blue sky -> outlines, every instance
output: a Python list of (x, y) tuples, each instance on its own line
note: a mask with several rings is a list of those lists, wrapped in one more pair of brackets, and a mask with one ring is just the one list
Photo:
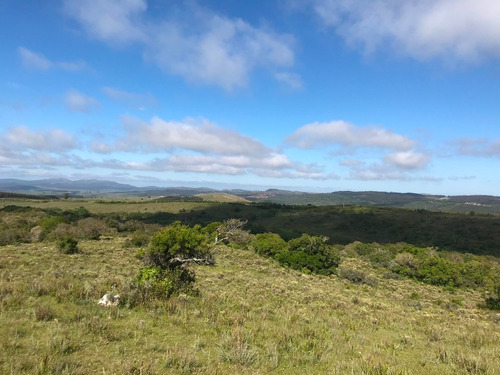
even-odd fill
[(444, 194), (500, 194), (500, 3), (496, 0), (267, 0), (247, 2), (236, 0), (180, 1), (139, 0), (5, 0), (0, 3), (0, 177), (31, 179), (58, 177), (74, 179), (104, 179), (137, 185), (177, 186), (182, 185), (245, 188), (286, 188), (311, 191), (366, 190)]

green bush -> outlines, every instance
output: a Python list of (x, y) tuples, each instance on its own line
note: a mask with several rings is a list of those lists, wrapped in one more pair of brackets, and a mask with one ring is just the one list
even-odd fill
[(39, 239), (43, 239), (47, 237), (50, 233), (54, 231), (59, 224), (69, 222), (62, 216), (52, 216), (42, 220), (40, 224), (42, 228), (41, 238)]
[(151, 302), (153, 300), (164, 300), (174, 293), (194, 291), (192, 286), (195, 280), (195, 273), (188, 267), (193, 263), (213, 263), (210, 244), (210, 236), (199, 225), (191, 227), (176, 222), (153, 236), (147, 249), (139, 251), (139, 256), (145, 266), (140, 269), (136, 277), (135, 284), (129, 296), (129, 305)]
[(157, 267), (164, 269), (173, 269), (177, 268), (191, 260), (210, 260), (212, 256), (209, 236), (203, 232), (202, 227), (198, 225), (191, 227), (183, 225), (179, 222), (176, 222), (162, 230), (152, 237), (149, 246), (145, 252), (142, 259), (146, 266)]
[(57, 246), (60, 251), (65, 254), (72, 254), (77, 253), (79, 252), (78, 245), (78, 241), (72, 237), (65, 237), (57, 242)]
[(326, 243), (327, 239), (326, 237), (303, 234), (301, 237), (293, 239), (288, 242), (288, 250), (276, 254), (275, 257), (281, 264), (304, 272), (310, 272), (323, 275), (330, 275), (335, 273), (337, 268), (340, 263), (340, 257), (332, 247)]
[(264, 233), (260, 234), (257, 234), (252, 244), (253, 249), (259, 254), (265, 256), (273, 257), (280, 253), (288, 251), (288, 245), (278, 234), (272, 233)]

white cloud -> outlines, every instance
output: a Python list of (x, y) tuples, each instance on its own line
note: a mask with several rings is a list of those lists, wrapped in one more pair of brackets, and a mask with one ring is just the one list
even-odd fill
[(415, 142), (409, 138), (397, 134), (381, 127), (361, 127), (342, 121), (331, 121), (333, 122), (321, 123), (317, 122), (303, 126), (297, 130), (286, 139), (287, 143), (293, 146), (305, 149), (311, 149), (319, 147), (332, 146), (350, 147), (354, 148), (363, 147), (371, 147), (401, 150), (407, 150), (413, 147)]
[(112, 146), (111, 145), (96, 141), (92, 141), (90, 144), (90, 149), (94, 152), (100, 154), (105, 154), (112, 153), (114, 150)]
[(81, 163), (73, 155), (67, 154), (76, 149), (78, 143), (74, 135), (60, 129), (40, 130), (32, 130), (25, 126), (16, 126), (8, 129), (4, 132), (0, 134), (0, 165), (6, 168), (16, 166), (25, 169), (25, 173), (30, 173), (38, 169), (50, 169), (61, 166), (72, 166), (79, 167)]
[(258, 67), (291, 66), (294, 62), (294, 56), (291, 46), (291, 37), (276, 34), (270, 31), (256, 28), (239, 19), (231, 19), (219, 16), (208, 11), (197, 10), (195, 19), (186, 19), (185, 24), (173, 22), (158, 27), (146, 49), (146, 59), (153, 61), (165, 71), (182, 76), (187, 80), (194, 83), (213, 84), (221, 86), (227, 90), (246, 86), (251, 71)]
[[(308, 124), (298, 129), (284, 141), (289, 145), (308, 150), (324, 148), (333, 148), (339, 150), (330, 156), (336, 157), (347, 154), (354, 154), (354, 158), (341, 159), (339, 165), (348, 169), (352, 179), (371, 180), (406, 180), (414, 178), (407, 172), (424, 169), (431, 160), (430, 156), (415, 150), (417, 143), (412, 139), (396, 133), (380, 126), (370, 126), (366, 127), (358, 126), (342, 121), (332, 121), (332, 122)], [(366, 159), (359, 160), (360, 155), (364, 155)]]
[(429, 163), (430, 159), (428, 155), (411, 151), (405, 151), (399, 152), (391, 153), (385, 156), (384, 161), (395, 166), (399, 168), (406, 169), (422, 169)]
[(147, 8), (147, 3), (143, 0), (64, 0), (64, 9), (67, 14), (73, 17), (81, 23), (91, 37), (112, 43), (121, 44), (142, 40), (146, 38), (140, 22), (140, 17)]
[(138, 94), (129, 92), (111, 87), (103, 87), (102, 91), (104, 92), (109, 99), (126, 105), (133, 108), (142, 110), (147, 108), (152, 107), (157, 105), (157, 101), (155, 97), (150, 93), (144, 94)]
[(119, 143), (118, 148), (129, 151), (134, 150), (140, 150), (148, 152), (169, 152), (173, 150), (180, 149), (203, 153), (210, 153), (222, 155), (269, 155), (271, 150), (259, 141), (230, 130), (224, 129), (206, 119), (192, 119), (188, 118), (180, 122), (170, 121), (165, 121), (155, 116), (150, 123), (144, 122), (135, 118), (126, 116), (122, 118), (127, 134)]
[(67, 92), (64, 98), (65, 103), (66, 107), (72, 111), (83, 112), (87, 113), (99, 107), (100, 107), (100, 103), (95, 99), (91, 97), (85, 95), (75, 90), (70, 90), (72, 91)]
[(9, 129), (3, 134), (1, 136), (2, 141), (11, 148), (17, 150), (23, 150), (27, 149), (43, 151), (58, 152), (68, 150), (74, 148), (76, 145), (76, 140), (74, 136), (60, 129), (54, 129), (46, 131), (35, 131), (30, 129), (25, 126), (17, 126)]
[[(181, 6), (159, 21), (148, 17), (146, 1), (137, 0), (125, 0), (120, 2), (109, 0), (65, 0), (65, 12), (80, 23), (91, 37), (113, 44), (123, 44), (136, 42), (144, 48), (144, 59), (152, 62), (165, 72), (181, 76), (187, 81), (198, 84), (216, 85), (228, 90), (246, 86), (251, 72), (257, 68), (275, 69), (294, 65), (293, 38), (289, 35), (278, 34), (268, 29), (255, 27), (240, 19), (223, 17), (197, 5)], [(296, 77), (293, 84), (298, 82)]]
[(18, 47), (18, 53), (21, 58), (23, 66), (29, 69), (37, 70), (46, 71), (50, 69), (59, 69), (67, 71), (76, 72), (81, 71), (87, 69), (87, 64), (81, 60), (73, 62), (63, 62), (51, 61), (41, 54), (30, 50), (24, 47)]
[(195, 119), (189, 118), (182, 121), (165, 121), (157, 117), (152, 118), (150, 122), (145, 122), (133, 117), (128, 116), (122, 118), (125, 134), (112, 144), (107, 144), (97, 141), (91, 143), (91, 149), (97, 153), (138, 153), (150, 155), (155, 155), (154, 159), (138, 162), (122, 162), (115, 160), (108, 160), (105, 165), (110, 168), (159, 171), (210, 173), (233, 175), (252, 174), (260, 176), (268, 176), (294, 178), (329, 178), (321, 169), (313, 165), (305, 165), (291, 160), (284, 154), (261, 143), (260, 141), (231, 130), (225, 129), (205, 119)]
[(389, 45), (395, 52), (405, 54), (420, 60), (435, 58), (467, 62), (489, 57), (500, 57), (500, 3), (496, 0), (373, 0), (369, 1), (345, 0), (313, 0), (314, 10), (326, 25), (330, 26), (351, 45), (362, 48), (365, 52), (371, 52)]

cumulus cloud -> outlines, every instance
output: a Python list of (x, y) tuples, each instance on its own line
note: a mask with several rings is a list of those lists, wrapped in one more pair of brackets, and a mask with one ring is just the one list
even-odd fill
[(43, 55), (30, 50), (24, 47), (18, 47), (18, 52), (22, 62), (23, 66), (29, 69), (36, 70), (46, 71), (50, 69), (59, 69), (67, 71), (76, 72), (81, 71), (87, 69), (87, 64), (83, 61), (66, 62), (62, 61), (52, 61), (48, 59)]
[[(187, 81), (199, 84), (216, 85), (228, 90), (246, 86), (251, 72), (257, 68), (276, 68), (289, 67), (294, 64), (293, 39), (290, 35), (278, 34), (266, 28), (256, 27), (240, 19), (224, 17), (197, 5), (181, 7), (159, 21), (148, 17), (146, 0), (124, 0), (119, 2), (110, 0), (65, 0), (65, 12), (77, 21), (91, 37), (113, 44), (137, 43), (144, 49), (144, 59), (155, 64), (165, 72), (181, 76)], [(296, 77), (293, 84), (298, 82)], [(287, 79), (291, 82), (292, 76)]]
[[(317, 122), (306, 125), (298, 129), (285, 139), (285, 143), (291, 146), (307, 150), (320, 149), (336, 149), (335, 153), (330, 153), (335, 157), (342, 155), (349, 154), (353, 156), (339, 161), (340, 166), (348, 168), (351, 179), (374, 180), (394, 179), (407, 180), (412, 178), (409, 172), (425, 169), (431, 159), (430, 155), (416, 151), (419, 144), (410, 138), (396, 133), (389, 129), (379, 126), (359, 126), (342, 121), (333, 121), (321, 123)], [(366, 159), (360, 159), (360, 155), (366, 155)]]
[(351, 45), (369, 52), (388, 46), (398, 53), (403, 53), (420, 60), (436, 58), (450, 59), (467, 62), (489, 57), (500, 57), (500, 3), (496, 0), (408, 0), (404, 1), (384, 0), (359, 1), (353, 0), (313, 0), (312, 4), (316, 13), (326, 25), (331, 27)]
[(64, 100), (66, 107), (71, 111), (88, 113), (97, 108), (100, 107), (100, 103), (94, 98), (85, 95), (75, 90), (71, 90), (65, 94)]
[(390, 153), (383, 158), (387, 163), (391, 164), (399, 168), (408, 169), (422, 169), (429, 163), (430, 159), (429, 155), (424, 154), (411, 151), (405, 151), (401, 152)]
[(150, 93), (144, 94), (131, 93), (126, 91), (111, 87), (103, 87), (102, 91), (109, 99), (126, 105), (133, 108), (142, 110), (147, 108), (152, 107), (157, 105), (157, 101), (155, 97)]
[(333, 122), (321, 123), (317, 122), (303, 126), (297, 130), (286, 139), (286, 143), (293, 146), (305, 149), (311, 149), (319, 147), (332, 146), (350, 147), (354, 148), (363, 147), (371, 147), (401, 150), (408, 150), (414, 146), (415, 142), (409, 138), (395, 133), (382, 127), (361, 127), (342, 121), (331, 121)]
[(77, 148), (79, 144), (74, 135), (65, 131), (60, 129), (38, 130), (34, 130), (24, 126), (16, 126), (8, 129), (4, 132), (0, 134), (0, 164), (4, 167), (15, 167), (27, 168), (26, 171), (40, 169), (49, 169), (62, 166), (73, 166), (79, 167), (81, 164), (71, 152)]
[(328, 178), (319, 167), (293, 161), (280, 151), (269, 147), (257, 140), (232, 130), (222, 128), (216, 124), (205, 119), (196, 119), (188, 118), (181, 121), (166, 121), (158, 117), (154, 117), (148, 122), (142, 121), (134, 117), (126, 116), (122, 118), (124, 128), (124, 135), (112, 144), (108, 144), (96, 141), (91, 144), (92, 151), (103, 154), (117, 152), (124, 153), (141, 153), (156, 156), (152, 160), (140, 162), (120, 162), (112, 159), (107, 161), (107, 167), (123, 169), (209, 173), (232, 175), (251, 174), (262, 176), (268, 176), (294, 178)]
[[(182, 121), (165, 121), (155, 116), (149, 123), (131, 117), (122, 117), (123, 130), (113, 142), (107, 143), (99, 139), (91, 139), (77, 140), (76, 135), (60, 129), (36, 130), (23, 126), (12, 127), (0, 134), (0, 165), (7, 167), (27, 168), (31, 170), (56, 168), (64, 166), (76, 169), (97, 168), (112, 170), (170, 172), (190, 172), (208, 174), (239, 175), (251, 175), (264, 177), (306, 179), (331, 179), (337, 176), (324, 173), (321, 166), (293, 161), (281, 151), (267, 146), (255, 139), (231, 130), (225, 129), (205, 119), (186, 119)], [(86, 157), (79, 156), (84, 149)], [(115, 158), (116, 153), (121, 156)]]
[[(144, 162), (126, 161), (111, 159), (104, 161), (101, 166), (106, 168), (143, 171), (156, 171), (189, 172), (210, 174), (237, 175), (252, 174), (260, 177), (285, 178), (298, 179), (298, 178), (323, 180), (328, 179), (339, 178), (337, 176), (326, 174), (311, 167), (293, 163), (287, 159), (285, 165), (277, 166), (271, 166), (262, 159), (255, 157), (244, 157), (238, 160), (238, 158), (213, 155), (174, 154), (163, 158), (156, 158), (152, 160)], [(284, 157), (280, 155), (275, 156), (279, 159)]]
[(73, 134), (70, 134), (60, 129), (53, 129), (46, 131), (35, 131), (30, 129), (25, 126), (19, 126), (8, 129), (4, 134), (0, 135), (4, 142), (14, 149), (29, 149), (33, 150), (57, 152), (68, 150), (74, 148), (76, 145), (76, 140)]
[(147, 152), (169, 152), (173, 150), (180, 149), (203, 153), (210, 153), (222, 155), (269, 155), (271, 150), (259, 141), (240, 134), (235, 131), (225, 129), (205, 119), (194, 119), (188, 118), (182, 121), (165, 121), (158, 117), (153, 117), (149, 123), (130, 116), (125, 116), (121, 119), (128, 134), (116, 145), (119, 149), (127, 151), (140, 150)]

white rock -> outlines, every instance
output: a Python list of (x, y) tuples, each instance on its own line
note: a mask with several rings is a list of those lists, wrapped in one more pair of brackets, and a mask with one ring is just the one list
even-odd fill
[(120, 295), (118, 294), (113, 296), (111, 293), (106, 293), (98, 302), (99, 305), (107, 307), (110, 306), (118, 306), (120, 299)]

